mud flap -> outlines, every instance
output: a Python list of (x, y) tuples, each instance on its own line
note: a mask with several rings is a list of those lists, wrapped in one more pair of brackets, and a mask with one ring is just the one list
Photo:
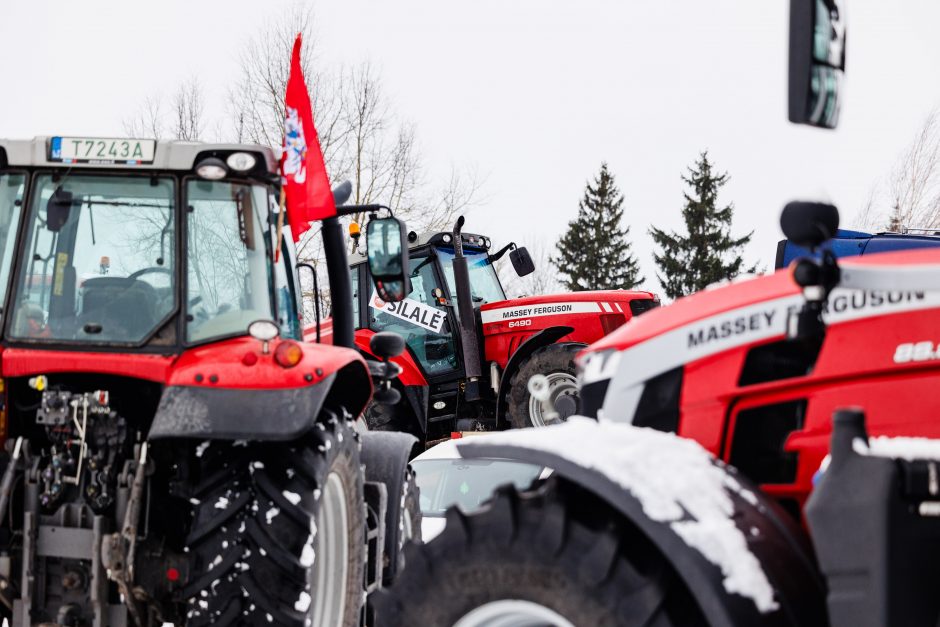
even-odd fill
[(170, 386), (163, 391), (148, 439), (153, 440), (173, 438), (238, 439), (274, 441), (292, 441), (313, 427), (336, 376), (330, 375), (318, 383), (307, 387), (269, 390), (212, 388), (208, 387)]

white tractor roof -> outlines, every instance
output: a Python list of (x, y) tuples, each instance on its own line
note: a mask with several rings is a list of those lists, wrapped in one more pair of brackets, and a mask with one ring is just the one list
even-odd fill
[[(172, 140), (156, 140), (153, 163), (132, 164), (118, 160), (95, 163), (64, 163), (59, 160), (50, 160), (52, 137), (37, 137), (29, 140), (0, 139), (0, 166), (5, 165), (12, 167), (66, 167), (99, 169), (106, 168), (137, 170), (190, 170), (194, 168), (197, 156), (204, 153), (214, 153), (224, 155), (236, 152), (249, 152), (261, 157), (268, 172), (274, 175), (278, 170), (278, 158), (270, 147), (253, 144), (207, 143)], [(114, 138), (118, 141), (124, 141), (124, 138)]]

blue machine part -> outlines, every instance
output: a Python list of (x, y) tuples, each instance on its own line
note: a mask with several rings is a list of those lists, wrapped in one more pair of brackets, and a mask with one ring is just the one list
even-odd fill
[[(940, 231), (929, 234), (916, 234), (882, 233), (874, 234), (858, 231), (838, 229), (836, 237), (823, 245), (834, 253), (837, 258), (867, 254), (923, 248), (940, 247)], [(774, 269), (786, 268), (795, 258), (813, 255), (807, 249), (797, 246), (788, 240), (781, 240), (778, 244)]]

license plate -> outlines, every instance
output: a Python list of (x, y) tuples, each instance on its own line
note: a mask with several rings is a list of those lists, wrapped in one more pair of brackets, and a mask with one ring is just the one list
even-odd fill
[(153, 163), (156, 140), (68, 137), (53, 137), (50, 142), (50, 149), (49, 160), (63, 163), (120, 164), (136, 165)]

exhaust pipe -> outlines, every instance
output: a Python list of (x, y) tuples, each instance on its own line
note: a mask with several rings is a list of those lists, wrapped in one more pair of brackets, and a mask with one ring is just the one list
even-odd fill
[(470, 287), (468, 263), (463, 254), (461, 234), (461, 230), (464, 224), (464, 217), (460, 216), (456, 222), (452, 232), (454, 243), (455, 255), (452, 263), (458, 304), (458, 320), (463, 350), (464, 367), (467, 379), (467, 386), (465, 390), (465, 398), (469, 401), (476, 400), (480, 398), (479, 381), (481, 374), (481, 358)]

